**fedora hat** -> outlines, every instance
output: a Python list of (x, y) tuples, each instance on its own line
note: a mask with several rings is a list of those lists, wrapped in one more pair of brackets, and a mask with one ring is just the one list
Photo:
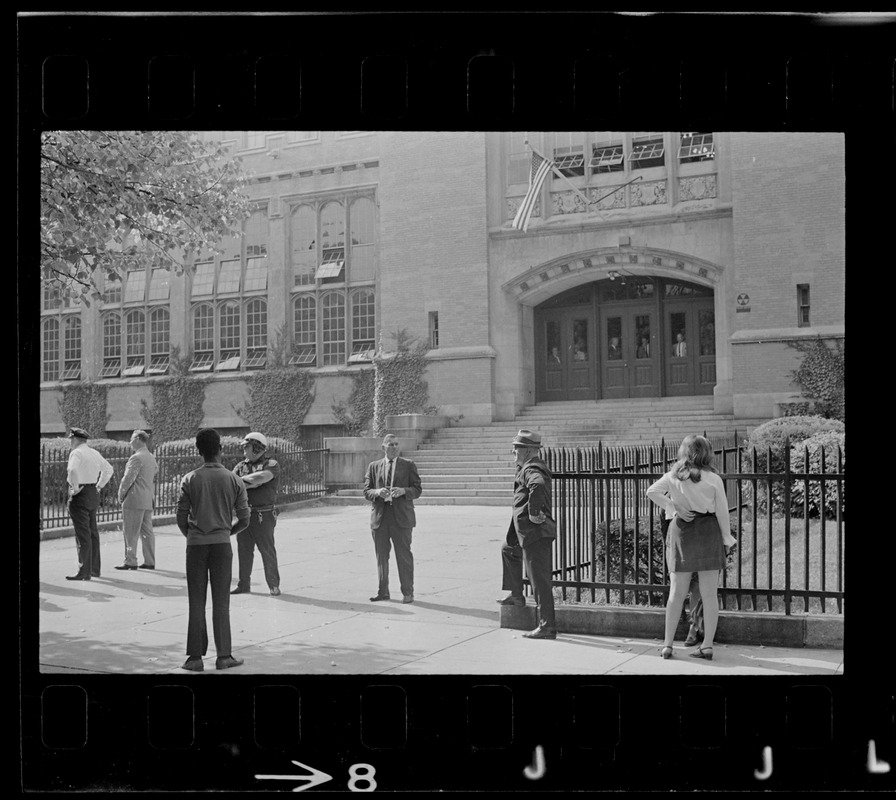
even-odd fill
[(521, 429), (513, 440), (513, 446), (536, 447), (541, 448), (541, 435), (525, 429)]

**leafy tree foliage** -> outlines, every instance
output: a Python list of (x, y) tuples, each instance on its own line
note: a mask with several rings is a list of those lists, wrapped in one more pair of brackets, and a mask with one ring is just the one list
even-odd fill
[(129, 269), (163, 266), (181, 273), (186, 257), (211, 250), (223, 237), (238, 235), (241, 224), (248, 214), (248, 199), (241, 191), (247, 179), (237, 158), (233, 158), (217, 144), (201, 142), (194, 132), (168, 131), (49, 131), (41, 136), (41, 278), (84, 302), (100, 298), (98, 275), (121, 276)]

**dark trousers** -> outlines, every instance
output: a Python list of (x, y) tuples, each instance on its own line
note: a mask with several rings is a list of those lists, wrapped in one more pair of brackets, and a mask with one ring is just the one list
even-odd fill
[(82, 576), (100, 577), (100, 546), (96, 515), (99, 502), (98, 492), (94, 485), (86, 485), (69, 502), (69, 512), (73, 522), (75, 532), (77, 553), (79, 564), (78, 574)]
[(502, 557), (503, 573), (502, 588), (514, 594), (523, 595), (523, 567), (525, 563), (526, 573), (532, 586), (537, 607), (539, 626), (552, 630), (556, 628), (552, 584), (552, 566), (553, 540), (546, 538), (537, 540), (525, 548), (510, 542), (511, 534), (508, 534), (508, 541), (502, 547)]
[(254, 562), (254, 550), (257, 545), (262, 560), (267, 584), (270, 588), (279, 587), (280, 583), (277, 556), (274, 540), (274, 531), (276, 523), (276, 515), (271, 511), (258, 512), (252, 509), (248, 528), (237, 534), (238, 564), (238, 588), (249, 589), (251, 574)]
[(401, 591), (403, 595), (412, 595), (414, 591), (414, 562), (411, 546), (413, 528), (396, 526), (393, 509), (387, 506), (378, 528), (371, 531), (375, 547), (378, 577), (378, 595), (389, 596), (389, 562), (391, 549), (394, 545)]
[(201, 545), (187, 545), (186, 550), (186, 573), (189, 602), (189, 616), (186, 654), (190, 657), (203, 657), (208, 650), (208, 636), (206, 620), (207, 588), (211, 584), (212, 604), (212, 624), (217, 656), (222, 657), (231, 655), (231, 634), (229, 610), (232, 558), (232, 544), (228, 543)]

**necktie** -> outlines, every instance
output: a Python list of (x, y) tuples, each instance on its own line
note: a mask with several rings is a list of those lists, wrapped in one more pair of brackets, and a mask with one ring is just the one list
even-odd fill
[(393, 472), (393, 468), (394, 460), (390, 460), (387, 472), (387, 481), (386, 481), (388, 488), (392, 489)]

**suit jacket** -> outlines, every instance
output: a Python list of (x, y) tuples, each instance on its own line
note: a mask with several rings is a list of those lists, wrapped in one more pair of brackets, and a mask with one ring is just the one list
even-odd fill
[(154, 481), (158, 470), (156, 457), (145, 447), (131, 455), (127, 463), (124, 475), (119, 486), (118, 497), (123, 508), (140, 509), (153, 509), (154, 491)]
[[(391, 502), (394, 512), (397, 526), (414, 528), (416, 521), (413, 501), (421, 495), (422, 487), (416, 465), (413, 461), (397, 456), (395, 460), (392, 487), (403, 488), (407, 491), (403, 496), (393, 498)], [(370, 527), (374, 530), (379, 527), (386, 504), (384, 499), (376, 495), (379, 489), (387, 486), (387, 475), (388, 459), (384, 458), (369, 464), (364, 480), (364, 496), (372, 502)]]
[[(549, 468), (539, 457), (529, 458), (518, 470), (514, 484), (513, 517), (508, 531), (507, 540), (510, 544), (516, 539), (523, 548), (543, 538), (556, 539), (556, 524), (552, 516), (551, 475)], [(543, 521), (539, 522), (533, 521), (542, 517)]]

